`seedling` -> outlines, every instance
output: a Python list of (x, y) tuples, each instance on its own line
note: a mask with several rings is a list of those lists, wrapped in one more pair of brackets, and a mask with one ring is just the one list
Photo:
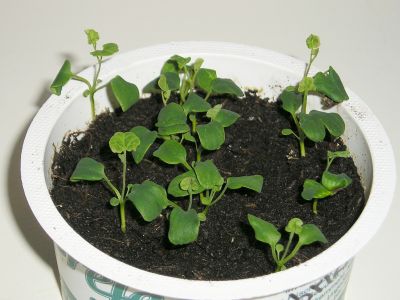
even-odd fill
[(313, 110), (307, 114), (307, 100), (309, 94), (314, 94), (331, 99), (334, 103), (340, 103), (348, 99), (348, 97), (340, 78), (336, 72), (331, 66), (325, 73), (319, 72), (312, 77), (309, 76), (309, 71), (312, 64), (316, 58), (319, 52), (320, 42), (319, 37), (311, 34), (306, 41), (307, 46), (310, 50), (310, 57), (302, 79), (297, 86), (290, 86), (285, 89), (280, 96), (282, 103), (282, 108), (286, 111), (290, 113), (296, 127), (296, 133), (291, 129), (282, 129), (282, 135), (293, 135), (299, 140), (301, 158), (306, 155), (305, 144), (305, 139), (307, 138), (314, 142), (320, 142), (324, 140), (326, 133), (326, 129), (333, 137), (338, 137), (342, 135), (345, 129), (345, 125), (343, 120), (339, 114), (335, 113), (329, 113)]
[(167, 197), (164, 188), (151, 181), (146, 181), (141, 184), (126, 184), (127, 152), (136, 151), (140, 144), (140, 140), (138, 136), (132, 132), (118, 132), (113, 135), (109, 141), (109, 146), (112, 152), (117, 154), (122, 164), (122, 184), (119, 190), (105, 174), (105, 168), (103, 164), (89, 157), (82, 158), (78, 163), (73, 173), (70, 178), (71, 182), (88, 181), (102, 181), (108, 189), (113, 193), (113, 197), (109, 200), (110, 206), (119, 206), (120, 212), (121, 232), (126, 233), (125, 208), (127, 200), (130, 200), (138, 210), (144, 219), (149, 222), (158, 217), (162, 210), (171, 204)]
[(92, 119), (94, 120), (96, 116), (95, 107), (95, 101), (94, 96), (97, 91), (109, 85), (118, 103), (123, 111), (127, 110), (139, 100), (139, 89), (132, 83), (125, 81), (121, 76), (117, 75), (108, 83), (100, 85), (102, 81), (99, 78), (101, 68), (105, 58), (111, 56), (119, 51), (117, 43), (107, 43), (103, 45), (102, 49), (98, 49), (99, 34), (94, 29), (87, 29), (85, 32), (88, 40), (88, 44), (92, 46), (93, 51), (89, 53), (97, 59), (97, 65), (94, 66), (94, 74), (92, 82), (76, 74), (71, 71), (71, 64), (69, 60), (66, 59), (50, 87), (51, 92), (56, 95), (61, 95), (62, 89), (71, 79), (83, 82), (87, 87), (83, 94), (87, 98), (89, 95)]
[(302, 198), (308, 201), (313, 201), (313, 213), (317, 215), (317, 208), (318, 200), (322, 199), (335, 194), (339, 191), (347, 187), (352, 183), (352, 179), (344, 173), (338, 174), (331, 173), (329, 169), (332, 163), (337, 157), (346, 158), (350, 157), (350, 153), (347, 151), (340, 151), (334, 152), (328, 151), (327, 156), (327, 163), (326, 168), (322, 175), (321, 182), (311, 179), (306, 179), (303, 185), (303, 190), (301, 194)]
[[(323, 243), (327, 243), (327, 239), (317, 226), (313, 224), (303, 224), (302, 220), (298, 218), (292, 218), (285, 227), (285, 231), (289, 234), (289, 238), (285, 247), (283, 243), (279, 243), (281, 239), (281, 234), (274, 225), (253, 215), (248, 214), (248, 220), (255, 233), (255, 238), (260, 241), (269, 245), (271, 250), (272, 257), (276, 265), (275, 273), (286, 269), (286, 265), (290, 260), (294, 258), (301, 248), (303, 246), (309, 245), (318, 242)], [(297, 242), (293, 247), (295, 236), (297, 236)]]

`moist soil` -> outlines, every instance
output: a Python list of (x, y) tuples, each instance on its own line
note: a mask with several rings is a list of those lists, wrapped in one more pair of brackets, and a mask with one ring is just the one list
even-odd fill
[[(53, 187), (51, 194), (57, 209), (74, 230), (90, 243), (105, 253), (125, 263), (147, 271), (181, 278), (203, 280), (226, 280), (248, 278), (268, 274), (275, 270), (268, 245), (255, 240), (254, 233), (247, 220), (248, 212), (276, 225), (283, 233), (285, 244), (288, 237), (283, 231), (287, 221), (294, 217), (300, 218), (306, 223), (312, 223), (318, 226), (328, 239), (328, 244), (315, 244), (303, 247), (287, 267), (299, 264), (317, 255), (333, 244), (345, 234), (360, 215), (365, 203), (364, 193), (357, 170), (352, 159), (337, 158), (329, 169), (336, 173), (345, 173), (354, 180), (349, 187), (319, 202), (317, 215), (312, 214), (312, 203), (301, 199), (302, 184), (306, 178), (319, 180), (325, 167), (327, 150), (335, 151), (347, 149), (339, 139), (307, 144), (307, 157), (299, 159), (298, 142), (294, 137), (283, 137), (280, 133), (283, 128), (292, 126), (286, 113), (281, 110), (278, 104), (258, 97), (255, 92), (248, 91), (243, 99), (219, 98), (210, 99), (213, 104), (222, 103), (224, 107), (241, 115), (238, 121), (226, 130), (226, 141), (220, 150), (202, 154), (204, 159), (213, 159), (223, 177), (259, 174), (265, 178), (261, 194), (247, 190), (228, 190), (222, 200), (209, 209), (206, 221), (201, 223), (199, 236), (196, 242), (185, 246), (172, 246), (168, 240), (168, 210), (150, 224), (144, 221), (134, 207), (128, 202), (126, 209), (127, 232), (123, 234), (119, 228), (119, 210), (110, 206), (109, 199), (114, 195), (100, 182), (89, 182), (71, 183), (69, 179), (78, 161), (84, 157), (91, 157), (103, 163), (108, 176), (115, 185), (121, 185), (122, 166), (117, 156), (110, 151), (107, 140), (117, 131), (127, 131), (138, 124), (153, 129), (162, 103), (157, 96), (141, 100), (127, 112), (104, 112), (83, 132), (68, 133), (55, 155), (52, 169)], [(137, 166), (129, 156), (127, 175), (127, 183), (140, 183), (147, 179), (166, 187), (175, 176), (185, 171), (179, 167), (166, 165), (150, 154), (161, 144), (158, 140), (150, 149), (143, 161)], [(187, 200), (170, 198), (186, 208)], [(186, 145), (189, 150), (189, 157), (193, 157), (193, 149)]]

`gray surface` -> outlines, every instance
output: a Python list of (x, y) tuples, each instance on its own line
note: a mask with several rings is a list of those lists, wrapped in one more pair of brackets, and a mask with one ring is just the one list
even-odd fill
[[(228, 1), (224, 0), (182, 1), (52, 1), (51, 0), (2, 2), (0, 13), (0, 73), (2, 97), (1, 102), (0, 135), (1, 139), (0, 180), (0, 199), (2, 203), (0, 211), (0, 235), (3, 239), (0, 262), (3, 271), (0, 276), (1, 288), (0, 299), (15, 299), (24, 298), (46, 300), (60, 299), (54, 255), (51, 243), (34, 219), (25, 201), (19, 178), (19, 157), (23, 138), (27, 127), (35, 113), (48, 96), (47, 87), (65, 58), (71, 59), (76, 70), (92, 63), (82, 30), (91, 26), (99, 31), (104, 41), (116, 41), (123, 52), (140, 47), (175, 40), (212, 40), (236, 42), (268, 48), (304, 59), (308, 56), (304, 43), (305, 37), (312, 32), (322, 36), (321, 52), (315, 63), (317, 67), (324, 69), (331, 64), (339, 71), (346, 85), (356, 92), (370, 107), (381, 121), (388, 133), (399, 161), (399, 135), (395, 128), (400, 106), (398, 91), (400, 63), (400, 2), (394, 0), (378, 1), (317, 1)], [(357, 257), (350, 281), (346, 299), (400, 299), (395, 293), (398, 283), (397, 269), (400, 265), (398, 260), (390, 260), (400, 253), (399, 228), (400, 221), (398, 217), (400, 189), (398, 183), (393, 205), (386, 221), (378, 233)]]

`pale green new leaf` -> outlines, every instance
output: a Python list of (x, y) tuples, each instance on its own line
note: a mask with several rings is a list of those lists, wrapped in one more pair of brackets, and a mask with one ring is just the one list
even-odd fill
[(188, 191), (181, 188), (180, 184), (185, 178), (192, 177), (190, 178), (195, 178), (197, 182), (195, 183), (200, 187), (197, 189), (192, 191), (192, 194), (196, 194), (200, 193), (204, 191), (204, 187), (201, 186), (193, 170), (191, 170), (186, 172), (175, 177), (169, 184), (167, 189), (168, 193), (169, 194), (175, 197), (184, 197), (189, 195)]
[(303, 222), (301, 219), (297, 218), (292, 218), (288, 223), (285, 228), (286, 232), (300, 234), (302, 230)]
[(139, 138), (135, 133), (131, 132), (116, 132), (111, 138), (109, 141), (109, 146), (112, 152), (115, 153), (122, 153), (126, 151), (130, 152), (136, 150), (140, 143), (140, 139)]
[(103, 49), (101, 50), (96, 50), (90, 53), (92, 56), (101, 57), (106, 56), (110, 56), (114, 54), (119, 51), (118, 45), (114, 43), (108, 43), (103, 45)]
[(324, 171), (322, 177), (321, 182), (324, 187), (330, 191), (334, 193), (341, 189), (343, 189), (347, 187), (352, 183), (352, 179), (350, 177), (343, 173), (339, 174), (335, 174), (328, 171)]
[(89, 46), (90, 45), (96, 45), (97, 41), (99, 40), (99, 36), (98, 32), (92, 29), (86, 29), (85, 32), (87, 36)]

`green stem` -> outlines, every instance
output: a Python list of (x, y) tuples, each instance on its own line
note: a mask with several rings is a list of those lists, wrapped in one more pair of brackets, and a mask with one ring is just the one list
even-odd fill
[(294, 232), (291, 232), (289, 238), (289, 239), (283, 254), (282, 259), (284, 259), (287, 255), (291, 244), (294, 236)]
[(192, 167), (185, 161), (182, 163), (185, 168), (190, 171), (191, 169), (192, 171)]
[(299, 242), (298, 242), (290, 254), (286, 257), (279, 261), (279, 266), (280, 264), (282, 268), (289, 260), (290, 260), (295, 256), (301, 247), (303, 245)]
[(88, 87), (88, 88), (90, 91), (92, 87), (91, 86), (90, 82), (84, 78), (75, 74), (73, 74), (72, 79), (85, 83)]
[(111, 182), (106, 175), (103, 179), (104, 181), (111, 190), (112, 190), (119, 200), (122, 198), (120, 192), (118, 190)]
[(277, 245), (272, 246), (270, 247), (271, 249), (272, 256), (276, 264), (279, 266), (279, 260), (276, 253), (275, 246)]
[(304, 74), (303, 78), (307, 77), (312, 63), (315, 58), (315, 56), (313, 59), (312, 51), (310, 51), (309, 63), (307, 64)]
[(300, 147), (300, 153), (301, 157), (305, 157), (306, 156), (305, 145), (304, 140), (305, 142), (305, 136), (302, 130), (296, 115), (294, 114), (292, 114), (292, 117), (296, 126), (299, 136), (298, 134), (298, 138)]
[(313, 212), (316, 216), (318, 214), (317, 210), (317, 206), (318, 202), (317, 199), (313, 199)]
[(98, 87), (94, 90), (94, 94), (95, 93), (101, 89), (105, 88), (108, 84), (103, 84), (105, 85), (102, 85)]
[(205, 100), (206, 102), (208, 100), (211, 95), (212, 91), (211, 89), (206, 95)]
[(181, 207), (175, 203), (176, 202), (170, 201), (168, 198), (167, 200), (168, 204), (173, 207), (176, 208)]
[(309, 91), (305, 90), (303, 96), (303, 101), (302, 105), (301, 112), (305, 114), (307, 113), (307, 102), (308, 92)]
[(95, 120), (96, 119), (95, 106), (94, 96), (94, 92), (90, 91), (90, 100), (91, 110), (91, 114), (92, 120)]
[(215, 204), (219, 201), (221, 200), (225, 193), (228, 187), (228, 184), (226, 183), (223, 189), (216, 199), (211, 203), (210, 204), (209, 206), (211, 206)]
[(126, 186), (126, 171), (127, 167), (126, 158), (126, 151), (124, 151), (123, 154), (123, 158), (122, 162), (123, 166), (122, 189), (122, 193), (121, 191), (123, 202), (124, 202), (126, 196), (125, 192)]
[(189, 195), (189, 203), (187, 211), (189, 211), (191, 209), (193, 200), (193, 196), (191, 187), (190, 186), (188, 191)]
[(125, 202), (122, 201), (120, 204), (120, 210), (121, 226), (121, 230), (124, 234), (126, 232), (126, 228), (125, 213)]

